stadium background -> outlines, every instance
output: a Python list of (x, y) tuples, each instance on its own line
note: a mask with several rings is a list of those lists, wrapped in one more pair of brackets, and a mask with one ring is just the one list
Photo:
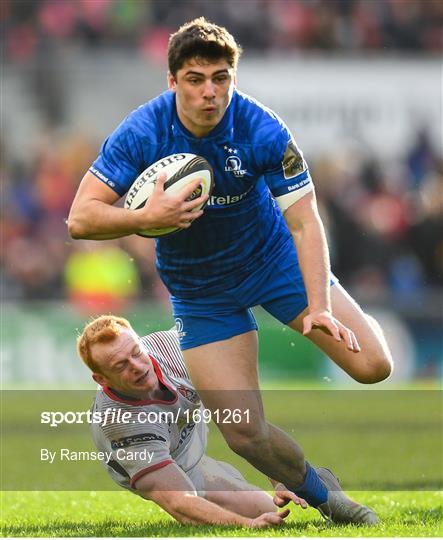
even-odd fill
[[(441, 140), (441, 62), (443, 3), (438, 0), (284, 0), (203, 1), (61, 0), (1, 1), (1, 24), (4, 36), (2, 90), (1, 169), (4, 180), (1, 223), (2, 371), (4, 386), (86, 384), (90, 376), (76, 358), (74, 337), (89, 315), (112, 311), (125, 314), (140, 332), (173, 326), (166, 295), (154, 269), (154, 243), (134, 236), (114, 242), (71, 241), (64, 223), (78, 183), (99, 149), (101, 141), (129, 111), (165, 89), (165, 50), (169, 34), (185, 21), (201, 15), (228, 28), (246, 50), (239, 67), (239, 87), (265, 103), (282, 116), (293, 131), (312, 169), (322, 215), (328, 232), (333, 268), (346, 288), (379, 319), (393, 348), (397, 366), (395, 380), (441, 378), (442, 355), (443, 217), (443, 166)], [(341, 381), (341, 376), (318, 352), (256, 310), (262, 330), (260, 361), (264, 380), (312, 378), (317, 381)]]

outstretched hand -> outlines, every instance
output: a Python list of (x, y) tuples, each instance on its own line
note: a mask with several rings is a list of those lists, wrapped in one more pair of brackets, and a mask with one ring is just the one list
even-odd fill
[(289, 515), (290, 511), (288, 508), (283, 511), (279, 512), (268, 512), (261, 515), (256, 518), (251, 520), (250, 528), (264, 528), (272, 526), (278, 526), (283, 524), (285, 518)]
[(347, 347), (350, 351), (357, 352), (361, 350), (356, 337), (352, 330), (351, 330), (344, 325), (328, 311), (324, 310), (325, 311), (317, 311), (310, 313), (303, 318), (303, 335), (309, 334), (313, 328), (318, 328), (327, 333), (333, 336), (336, 341), (340, 341), (343, 339)]

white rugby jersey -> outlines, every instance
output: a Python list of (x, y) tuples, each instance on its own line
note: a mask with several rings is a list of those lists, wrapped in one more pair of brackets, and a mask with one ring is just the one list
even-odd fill
[[(94, 440), (99, 451), (106, 453), (108, 462), (103, 462), (108, 472), (115, 481), (124, 488), (133, 490), (136, 481), (144, 475), (174, 462), (186, 473), (200, 461), (205, 452), (207, 440), (207, 430), (205, 422), (193, 422), (192, 412), (202, 407), (200, 399), (191, 383), (180, 351), (177, 332), (172, 330), (153, 333), (142, 338), (151, 358), (156, 373), (161, 383), (170, 390), (170, 399), (166, 401), (154, 400), (135, 400), (126, 398), (105, 387), (99, 388), (91, 411), (100, 413), (103, 420), (107, 409), (109, 409), (106, 423), (92, 423), (91, 427)], [(125, 418), (126, 422), (122, 421), (122, 413), (128, 413)]]

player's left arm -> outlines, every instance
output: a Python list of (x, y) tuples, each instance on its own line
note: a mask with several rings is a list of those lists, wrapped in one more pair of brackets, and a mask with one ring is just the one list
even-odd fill
[(171, 462), (164, 467), (148, 473), (137, 480), (134, 487), (141, 496), (156, 503), (181, 523), (197, 525), (202, 524), (211, 525), (233, 525), (251, 528), (263, 528), (275, 525), (282, 525), (289, 513), (289, 509), (282, 512), (269, 511), (252, 518), (222, 507), (198, 495), (190, 479), (175, 463)]
[(332, 316), (330, 292), (330, 264), (328, 247), (324, 228), (318, 212), (314, 188), (308, 166), (292, 135), (285, 124), (281, 120), (276, 124), (268, 121), (268, 132), (274, 131), (273, 144), (262, 147), (262, 159), (261, 164), (264, 170), (266, 183), (279, 206), (283, 214), (296, 246), (301, 270), (308, 298), (308, 313), (303, 320), (303, 334), (307, 336), (315, 326), (330, 334), (338, 341), (344, 340), (349, 350), (356, 352), (360, 351), (355, 334)]
[(314, 189), (310, 190), (286, 209), (284, 213), (284, 217), (297, 249), (300, 267), (307, 292), (309, 313), (303, 319), (303, 335), (309, 334), (313, 327), (317, 327), (329, 333), (338, 341), (344, 340), (348, 349), (356, 352), (360, 350), (357, 339), (353, 332), (345, 326), (333, 316), (331, 308), (330, 291), (330, 267), (329, 252), (323, 224), (318, 211)]

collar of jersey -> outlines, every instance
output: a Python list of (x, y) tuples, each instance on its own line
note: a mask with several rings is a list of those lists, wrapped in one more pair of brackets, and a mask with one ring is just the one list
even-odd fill
[(124, 395), (109, 387), (103, 387), (103, 391), (112, 399), (116, 401), (135, 406), (143, 405), (158, 404), (172, 405), (177, 401), (178, 395), (176, 391), (168, 384), (164, 380), (164, 376), (162, 372), (160, 367), (155, 359), (150, 355), (149, 355), (156, 374), (161, 384), (167, 388), (175, 397), (171, 400), (167, 401), (163, 400), (142, 400), (134, 398)]
[(207, 136), (201, 137), (197, 137), (193, 134), (183, 125), (178, 116), (175, 101), (175, 93), (174, 95), (173, 120), (172, 124), (173, 130), (190, 139), (196, 141), (216, 139), (226, 134), (231, 128), (234, 108), (234, 101), (236, 97), (236, 91), (235, 89), (230, 103), (222, 119), (211, 131)]

